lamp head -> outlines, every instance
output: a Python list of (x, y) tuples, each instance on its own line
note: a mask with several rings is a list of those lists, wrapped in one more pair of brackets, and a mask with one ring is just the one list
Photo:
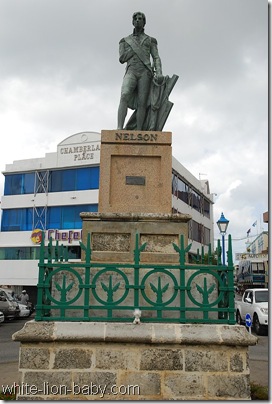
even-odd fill
[(221, 234), (226, 234), (227, 228), (229, 223), (229, 219), (228, 221), (224, 216), (224, 215), (222, 211), (220, 219), (217, 221), (217, 225)]

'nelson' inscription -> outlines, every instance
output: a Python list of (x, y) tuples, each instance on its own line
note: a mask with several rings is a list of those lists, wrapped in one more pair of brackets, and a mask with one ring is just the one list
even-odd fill
[(152, 142), (156, 142), (158, 137), (158, 134), (154, 134), (150, 133), (151, 134), (145, 133), (120, 133), (116, 132), (115, 135), (115, 140), (118, 141), (118, 140), (123, 141), (133, 141), (138, 142), (136, 141)]

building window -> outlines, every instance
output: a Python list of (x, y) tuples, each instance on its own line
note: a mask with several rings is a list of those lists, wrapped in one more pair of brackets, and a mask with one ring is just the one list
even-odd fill
[[(0, 260), (39, 260), (40, 256), (40, 247), (0, 247)], [(80, 246), (67, 246), (68, 252), (68, 258), (71, 259), (80, 259), (81, 257), (81, 250)], [(53, 257), (51, 258), (54, 258), (54, 251), (56, 250), (53, 250)]]
[(48, 208), (47, 229), (82, 229), (82, 220), (80, 216), (80, 212), (98, 212), (98, 207), (97, 203), (92, 205), (82, 205), (70, 206), (54, 207)]
[(210, 229), (208, 229), (208, 228), (204, 226), (204, 239), (203, 244), (205, 245), (209, 245), (210, 243)]
[(203, 245), (209, 245), (210, 243), (210, 229), (206, 228), (203, 224), (197, 223), (196, 221), (192, 220), (190, 220), (189, 225), (189, 239), (191, 239)]
[(1, 227), (1, 231), (31, 231), (32, 229), (32, 224), (33, 220), (32, 215), (33, 209), (31, 208), (20, 208), (18, 209), (7, 209), (3, 210), (2, 215)]
[(99, 188), (99, 167), (88, 167), (90, 168), (85, 168), (77, 169), (77, 175), (76, 190), (97, 189)]
[(178, 180), (177, 176), (173, 173), (172, 174), (172, 194), (177, 197), (178, 197)]
[(39, 255), (40, 248), (38, 247), (1, 247), (0, 250), (0, 260), (26, 260), (39, 259)]
[(258, 252), (262, 252), (264, 249), (264, 241), (263, 236), (260, 236), (258, 240)]
[(12, 195), (31, 194), (52, 192), (75, 191), (80, 190), (99, 189), (99, 166), (94, 167), (87, 167), (72, 169), (45, 171), (37, 171), (30, 173), (11, 174), (5, 175), (5, 180), (4, 195)]
[(194, 189), (174, 172), (172, 172), (172, 194), (182, 201), (196, 210), (200, 213), (209, 218), (210, 218), (210, 203), (203, 195), (199, 193)]
[[(90, 204), (88, 205), (78, 205), (55, 207), (48, 207), (46, 213), (46, 218), (45, 216), (43, 226), (39, 221), (40, 227), (44, 229), (82, 229), (82, 220), (80, 216), (81, 212), (98, 212), (98, 204)], [(33, 208), (22, 208), (20, 209), (5, 209), (2, 214), (1, 231), (32, 231), (37, 226), (37, 217), (33, 212)], [(36, 207), (34, 213), (38, 210), (37, 209)], [(44, 208), (38, 208), (41, 210)]]
[(264, 274), (265, 273), (265, 269), (264, 264), (263, 262), (252, 262), (251, 265), (252, 271), (253, 273), (257, 273)]
[(191, 206), (196, 210), (199, 212), (201, 212), (201, 206), (200, 201), (201, 197), (200, 196), (196, 191), (192, 190), (191, 192), (192, 196), (191, 201)]
[(201, 224), (197, 223), (196, 221), (192, 220), (192, 225), (191, 230), (192, 234), (191, 235), (191, 239), (197, 242), (202, 243), (202, 239)]
[(55, 171), (50, 172), (49, 181), (49, 188), (50, 192), (58, 192), (63, 190), (62, 185), (63, 170), (57, 170)]
[(210, 205), (209, 201), (207, 201), (204, 197), (203, 206), (203, 212), (204, 216), (208, 217), (209, 219), (210, 217)]
[(187, 204), (190, 203), (187, 201), (189, 201), (188, 197), (189, 193), (189, 186), (183, 181), (179, 178), (178, 179), (178, 198)]
[(99, 167), (86, 167), (84, 168), (50, 171), (49, 192), (54, 192), (75, 191), (80, 190), (99, 189)]
[(5, 175), (5, 180), (4, 195), (8, 195), (29, 194), (34, 193), (35, 174), (33, 173), (25, 173), (21, 174), (17, 174)]

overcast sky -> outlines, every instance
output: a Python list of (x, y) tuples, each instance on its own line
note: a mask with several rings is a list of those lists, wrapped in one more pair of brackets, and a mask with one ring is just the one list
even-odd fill
[[(59, 143), (70, 135), (84, 131), (98, 131), (116, 128), (116, 118), (120, 95), (120, 89), (125, 67), (119, 63), (118, 44), (120, 39), (132, 32), (132, 14), (136, 11), (144, 11), (147, 20), (145, 32), (157, 39), (164, 75), (178, 74), (179, 79), (169, 98), (175, 104), (163, 130), (173, 132), (173, 154), (196, 178), (209, 179), (211, 193), (215, 193), (214, 222), (218, 220), (222, 211), (230, 222), (228, 231), (234, 239), (233, 252), (244, 252), (247, 232), (251, 228), (251, 241), (262, 229), (267, 230), (267, 225), (262, 222), (262, 213), (268, 209), (268, 2), (264, 0), (43, 0), (0, 0), (0, 131), (1, 135), (0, 170), (4, 171), (5, 165), (21, 159), (43, 157), (48, 152), (55, 152)], [(0, 190), (3, 195), (4, 176), (0, 175)], [(215, 224), (215, 238), (220, 237)], [(257, 227), (251, 226), (257, 220)]]

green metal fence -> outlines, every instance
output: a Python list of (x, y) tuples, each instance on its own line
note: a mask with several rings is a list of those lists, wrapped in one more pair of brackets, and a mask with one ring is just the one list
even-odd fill
[(85, 261), (77, 262), (69, 262), (66, 248), (57, 244), (53, 247), (52, 238), (46, 247), (42, 240), (39, 267), (38, 291), (35, 321), (93, 321), (132, 322), (134, 318), (133, 312), (136, 308), (141, 310), (141, 322), (198, 323), (212, 323), (235, 324), (234, 287), (231, 235), (228, 239), (227, 266), (222, 265), (220, 255), (221, 248), (219, 239), (217, 248), (218, 254), (217, 264), (212, 266), (212, 256), (210, 248), (207, 258), (208, 264), (204, 265), (204, 253), (198, 254), (194, 264), (185, 263), (190, 246), (185, 248), (183, 236), (179, 237), (179, 245), (172, 243), (179, 260), (177, 264), (151, 264), (141, 262), (141, 254), (145, 249), (146, 243), (141, 245), (137, 233), (134, 252), (134, 263), (109, 263), (93, 262), (90, 235), (88, 234), (86, 246), (81, 242), (81, 247), (85, 252)]

